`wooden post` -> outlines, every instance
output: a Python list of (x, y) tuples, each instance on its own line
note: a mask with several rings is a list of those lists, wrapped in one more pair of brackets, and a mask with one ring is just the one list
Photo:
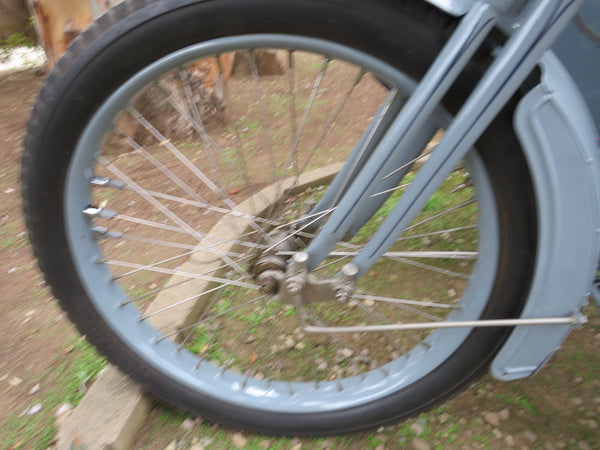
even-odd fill
[(71, 42), (89, 26), (92, 22), (109, 8), (122, 0), (28, 0), (28, 6), (35, 20), (36, 33), (40, 42), (43, 46), (47, 56), (48, 68), (52, 68), (56, 62)]
[[(47, 53), (48, 69), (53, 67), (72, 41), (80, 34), (98, 17), (121, 0), (27, 0), (34, 19), (39, 40)], [(216, 58), (208, 58), (190, 65), (187, 70), (190, 84), (194, 89), (197, 103), (202, 105), (205, 113), (203, 120), (215, 120), (222, 121), (226, 118), (225, 111), (224, 85), (234, 73), (240, 76), (248, 75), (250, 71), (246, 54), (229, 53), (219, 56), (218, 63)], [(150, 111), (155, 115), (154, 120), (172, 130), (176, 130), (176, 135), (186, 135), (194, 132), (187, 119), (174, 112), (169, 104), (164, 102), (157, 104), (153, 95), (145, 95), (137, 99), (137, 106)], [(259, 75), (282, 75), (286, 69), (275, 51), (258, 50), (256, 54)], [(126, 134), (133, 136), (140, 133), (137, 124), (131, 120), (122, 120), (118, 123)], [(179, 89), (180, 79), (166, 77), (165, 82), (175, 99), (184, 94)], [(189, 101), (182, 97), (182, 105)]]

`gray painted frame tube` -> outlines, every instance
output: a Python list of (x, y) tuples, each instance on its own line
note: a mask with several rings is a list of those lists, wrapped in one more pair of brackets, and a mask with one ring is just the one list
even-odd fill
[(376, 193), (384, 177), (397, 168), (419, 155), (421, 148), (414, 149), (413, 144), (442, 98), (464, 68), (473, 54), (483, 41), (495, 23), (496, 13), (488, 4), (479, 1), (462, 21), (399, 115), (383, 138), (372, 156), (341, 201), (338, 208), (312, 243), (308, 247), (309, 260), (307, 264), (308, 270), (313, 270), (348, 232), (351, 226), (359, 221), (366, 222), (373, 212), (369, 205), (370, 201), (369, 196)]
[[(583, 0), (541, 0), (532, 11), (523, 25), (510, 39), (503, 50), (469, 98), (447, 131), (443, 139), (389, 215), (362, 252), (351, 262), (359, 268), (359, 276), (366, 272), (392, 245), (455, 166), (473, 145), (500, 110), (535, 66), (540, 58), (576, 12)], [(384, 147), (392, 141), (401, 143), (402, 135), (395, 134), (417, 124), (418, 114), (414, 116), (407, 106), (398, 120), (398, 126), (393, 126), (373, 158), (365, 169), (365, 176), (357, 179), (358, 189), (353, 186), (319, 236), (308, 249), (310, 257), (308, 267), (315, 268), (345, 232), (344, 222), (355, 207), (347, 197), (361, 189), (360, 182), (370, 175), (372, 184), (382, 172), (374, 165), (382, 163), (375, 158), (386, 150), (389, 155), (393, 149), (402, 150), (394, 146)], [(465, 33), (464, 24), (476, 19), (475, 12), (484, 12), (483, 5), (478, 4), (465, 18), (424, 80), (414, 93), (414, 104), (431, 102), (433, 96), (425, 99), (420, 96), (427, 92), (426, 83), (435, 78), (445, 80), (435, 72), (448, 63), (445, 55), (464, 50), (454, 47), (461, 39), (460, 33)], [(355, 204), (359, 204), (365, 199), (361, 199)]]

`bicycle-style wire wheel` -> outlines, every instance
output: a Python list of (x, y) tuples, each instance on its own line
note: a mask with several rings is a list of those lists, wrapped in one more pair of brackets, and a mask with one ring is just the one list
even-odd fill
[[(527, 284), (534, 251), (534, 208), (525, 164), (505, 112), (431, 198), (410, 227), (372, 268), (359, 278), (347, 296), (316, 293), (298, 302), (281, 295), (283, 280), (274, 274), (286, 272), (292, 258), (310, 246), (354, 179), (347, 166), (361, 166), (406, 101), (443, 41), (445, 19), (410, 2), (392, 7), (384, 1), (370, 4), (373, 20), (366, 20), (361, 2), (292, 2), (209, 1), (205, 2), (137, 2), (119, 7), (97, 24), (70, 51), (47, 82), (33, 114), (24, 161), (25, 206), (33, 245), (49, 283), (74, 322), (110, 359), (152, 391), (178, 405), (221, 422), (272, 433), (309, 434), (336, 433), (380, 425), (424, 409), (459, 388), (486, 366), (507, 329), (385, 329), (388, 325), (506, 317), (518, 312)], [(348, 217), (354, 227), (311, 273), (316, 287), (337, 275), (367, 243), (432, 151), (477, 73), (475, 62), (414, 141), (414, 153), (383, 179), (368, 217)], [(307, 23), (306, 17), (315, 14), (335, 18), (335, 26)]]

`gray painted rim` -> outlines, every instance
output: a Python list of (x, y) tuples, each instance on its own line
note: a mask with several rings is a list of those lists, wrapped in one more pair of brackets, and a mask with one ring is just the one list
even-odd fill
[[(91, 221), (80, 212), (91, 202), (89, 178), (92, 174), (93, 161), (118, 111), (122, 110), (136, 93), (150, 82), (172, 69), (198, 58), (243, 48), (267, 48), (300, 49), (326, 55), (361, 66), (381, 76), (400, 90), (412, 91), (414, 84), (407, 76), (385, 63), (356, 50), (327, 41), (288, 35), (251, 35), (217, 39), (191, 46), (169, 55), (139, 72), (107, 99), (88, 124), (77, 145), (67, 175), (64, 196), (66, 208), (64, 212), (68, 242), (76, 270), (91, 302), (107, 324), (133, 352), (149, 364), (183, 386), (218, 400), (241, 407), (280, 413), (314, 413), (340, 410), (372, 402), (405, 388), (433, 371), (460, 347), (472, 329), (448, 329), (434, 331), (426, 340), (428, 345), (418, 345), (406, 354), (384, 366), (385, 371), (375, 369), (360, 376), (342, 379), (343, 391), (338, 390), (339, 382), (303, 382), (289, 383), (250, 378), (227, 371), (221, 375), (219, 368), (209, 363), (198, 364), (199, 357), (187, 351), (176, 351), (176, 346), (168, 340), (154, 341), (162, 335), (148, 323), (138, 321), (139, 313), (133, 305), (119, 306), (126, 296), (117, 283), (111, 281), (110, 271), (102, 264), (96, 263), (102, 252), (91, 232)], [(448, 320), (476, 320), (483, 311), (493, 285), (499, 251), (499, 228), (493, 193), (481, 161), (472, 151), (465, 162), (474, 181), (479, 211), (479, 257), (463, 297), (464, 308), (451, 312)], [(440, 121), (440, 127), (448, 123)]]

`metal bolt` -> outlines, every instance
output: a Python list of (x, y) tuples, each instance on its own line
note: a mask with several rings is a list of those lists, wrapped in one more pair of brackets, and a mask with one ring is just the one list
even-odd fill
[(341, 271), (341, 275), (342, 281), (347, 282), (352, 282), (358, 273), (359, 271), (358, 267), (354, 264), (350, 263), (343, 266)]
[(335, 296), (336, 300), (343, 303), (347, 301), (349, 297), (348, 293), (343, 289), (340, 289), (336, 291)]
[(288, 292), (293, 295), (299, 294), (302, 289), (302, 283), (300, 283), (295, 277), (287, 280), (285, 284)]

